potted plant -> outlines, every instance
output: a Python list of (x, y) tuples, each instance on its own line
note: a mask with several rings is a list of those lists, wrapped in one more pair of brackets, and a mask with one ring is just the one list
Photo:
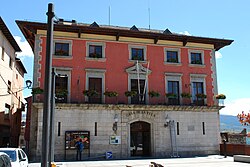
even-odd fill
[(182, 94), (181, 92), (181, 97), (183, 98), (187, 98), (188, 99), (192, 97), (193, 96), (189, 93), (187, 93), (183, 92)]
[(117, 97), (118, 95), (118, 93), (114, 91), (105, 91), (104, 94), (105, 96), (112, 97)]
[(196, 97), (199, 98), (203, 99), (207, 98), (207, 95), (200, 93), (201, 94), (196, 94)]
[(126, 97), (133, 97), (137, 95), (137, 92), (135, 91), (126, 91), (125, 94)]
[(155, 91), (149, 91), (148, 93), (151, 98), (155, 97), (159, 97), (160, 95), (160, 93)]
[(216, 99), (224, 99), (222, 100), (226, 99), (226, 96), (224, 94), (218, 94), (217, 96), (216, 94)]
[(43, 93), (43, 89), (42, 89), (39, 87), (34, 87), (36, 88), (32, 88), (32, 90), (31, 94), (35, 95), (38, 94), (42, 94)]
[(176, 94), (172, 93), (166, 93), (166, 97), (169, 98), (176, 98), (178, 96)]
[(95, 90), (91, 89), (92, 90), (84, 90), (83, 92), (84, 96), (93, 97), (93, 96), (97, 96), (98, 94), (99, 93)]
[(68, 92), (66, 89), (56, 89), (55, 92), (55, 96), (58, 98), (63, 98), (67, 96)]

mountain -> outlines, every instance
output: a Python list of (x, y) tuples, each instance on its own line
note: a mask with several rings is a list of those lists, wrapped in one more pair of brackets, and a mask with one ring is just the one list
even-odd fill
[(250, 126), (245, 126), (241, 125), (239, 121), (238, 120), (237, 116), (224, 115), (220, 115), (220, 131), (223, 132), (237, 132), (235, 133), (241, 132), (245, 127), (247, 130), (247, 132), (250, 132)]

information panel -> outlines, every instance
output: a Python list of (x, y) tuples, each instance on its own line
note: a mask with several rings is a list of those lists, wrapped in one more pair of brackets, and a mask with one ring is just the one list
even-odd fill
[(86, 142), (82, 143), (84, 144), (84, 149), (89, 149), (90, 143), (90, 132), (88, 131), (66, 131), (65, 134), (65, 148), (66, 150), (71, 149), (76, 149), (75, 145), (77, 141), (77, 140), (81, 139)]

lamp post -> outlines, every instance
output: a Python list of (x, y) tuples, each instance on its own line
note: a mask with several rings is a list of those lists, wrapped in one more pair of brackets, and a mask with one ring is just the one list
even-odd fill
[(48, 16), (47, 23), (47, 34), (46, 49), (46, 53), (45, 72), (45, 76), (44, 89), (45, 87), (44, 96), (43, 114), (43, 118), (42, 137), (42, 148), (41, 163), (41, 167), (48, 167), (48, 163), (49, 149), (48, 151), (49, 145), (49, 127), (50, 121), (49, 123), (50, 117), (50, 112), (51, 108), (50, 104), (51, 100), (51, 77), (52, 57), (52, 52), (53, 42), (52, 44), (53, 38), (53, 21), (54, 13), (53, 4), (49, 2), (48, 6), (48, 10), (47, 15)]

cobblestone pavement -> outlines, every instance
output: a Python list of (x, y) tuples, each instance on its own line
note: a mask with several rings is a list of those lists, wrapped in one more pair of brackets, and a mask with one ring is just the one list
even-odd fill
[[(59, 167), (150, 167), (151, 162), (153, 162), (157, 164), (159, 164), (165, 167), (218, 167), (249, 167), (250, 165), (249, 163), (234, 162), (233, 157), (229, 157), (225, 158), (222, 156), (213, 155), (213, 156), (204, 157), (184, 158), (179, 158), (157, 159), (143, 159), (135, 160), (116, 160), (96, 161), (92, 161), (70, 162), (56, 162), (56, 166)], [(40, 167), (40, 163), (31, 163), (30, 162), (29, 167)]]

